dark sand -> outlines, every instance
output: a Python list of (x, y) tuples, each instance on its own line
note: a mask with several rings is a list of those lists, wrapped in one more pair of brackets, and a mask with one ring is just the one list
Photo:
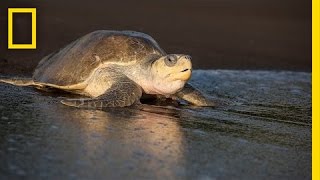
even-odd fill
[(151, 179), (164, 179), (227, 180), (231, 179), (256, 180), (311, 179), (311, 74), (298, 72), (242, 71), (195, 71), (190, 81), (194, 85), (210, 95), (217, 96), (222, 100), (230, 102), (229, 106), (198, 108), (190, 106), (158, 106), (144, 105), (139, 109), (131, 108), (121, 108), (98, 110), (90, 110), (73, 108), (62, 105), (59, 101), (66, 95), (60, 94), (45, 93), (26, 87), (18, 87), (0, 83), (0, 179)]
[[(195, 68), (212, 69), (247, 69), (311, 71), (311, 1), (299, 0), (287, 0), (283, 1), (269, 0), (247, 0), (243, 1), (229, 0), (179, 0), (173, 1), (169, 0), (139, 1), (109, 1), (97, 0), (93, 1), (77, 0), (30, 0), (18, 1), (10, 0), (0, 3), (0, 74), (19, 74), (30, 75), (40, 59), (44, 56), (62, 47), (73, 40), (89, 32), (100, 29), (131, 30), (141, 31), (149, 34), (155, 38), (168, 53), (184, 53), (192, 55)], [(7, 7), (37, 7), (37, 50), (7, 50)], [(16, 41), (26, 40), (29, 32), (24, 31), (30, 29), (27, 23), (17, 17), (15, 33)]]

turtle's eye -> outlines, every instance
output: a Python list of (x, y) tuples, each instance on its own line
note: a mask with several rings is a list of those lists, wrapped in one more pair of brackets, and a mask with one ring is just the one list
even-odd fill
[(165, 59), (165, 64), (170, 67), (175, 65), (177, 61), (177, 57), (174, 55), (168, 55)]

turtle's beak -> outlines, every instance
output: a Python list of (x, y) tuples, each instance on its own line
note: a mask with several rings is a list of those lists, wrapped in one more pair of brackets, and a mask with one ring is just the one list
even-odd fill
[(180, 57), (178, 61), (179, 61), (178, 64), (177, 68), (178, 66), (180, 70), (180, 72), (178, 72), (176, 76), (176, 80), (180, 80), (185, 81), (189, 80), (191, 77), (192, 72), (192, 68), (191, 57), (187, 55), (183, 55), (185, 56)]
[(185, 81), (189, 80), (191, 78), (192, 70), (192, 69), (187, 68), (181, 71), (181, 75), (179, 75), (179, 79)]

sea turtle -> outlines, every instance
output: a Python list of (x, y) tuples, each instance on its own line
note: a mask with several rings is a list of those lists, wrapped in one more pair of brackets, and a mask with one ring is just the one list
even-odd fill
[(99, 30), (90, 33), (76, 40), (60, 50), (45, 57), (40, 61), (34, 72), (32, 79), (15, 78), (11, 79), (0, 79), (0, 81), (20, 86), (33, 86), (39, 89), (43, 89), (54, 88), (85, 96), (87, 98), (65, 99), (61, 101), (64, 105), (79, 107), (90, 107), (94, 108), (111, 107), (123, 107), (138, 103), (143, 94), (155, 95), (170, 98), (179, 98), (197, 106), (212, 106), (215, 104), (210, 100), (206, 99), (202, 93), (187, 83), (191, 75), (192, 69), (191, 56), (182, 54), (166, 54), (152, 37), (144, 33), (132, 31), (118, 31)]

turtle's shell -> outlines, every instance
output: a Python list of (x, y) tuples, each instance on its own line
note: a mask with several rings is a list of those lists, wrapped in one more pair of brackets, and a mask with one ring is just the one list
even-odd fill
[(120, 62), (123, 64), (133, 61), (137, 63), (144, 60), (149, 56), (153, 54), (164, 55), (165, 53), (159, 46), (153, 38), (143, 33), (131, 31), (114, 31), (100, 30), (88, 34), (74, 41), (62, 49), (43, 58), (38, 65), (33, 75), (34, 82), (48, 83), (63, 86), (77, 84), (86, 80), (90, 75), (101, 63), (110, 62)]

